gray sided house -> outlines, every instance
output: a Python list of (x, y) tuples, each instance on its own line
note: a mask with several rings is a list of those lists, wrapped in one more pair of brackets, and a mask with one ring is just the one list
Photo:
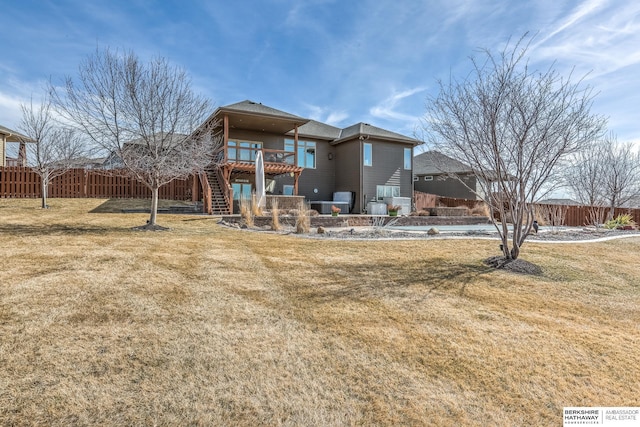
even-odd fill
[[(414, 167), (413, 171), (414, 181), (414, 189), (421, 192), (433, 194), (445, 197), (468, 199), (478, 199), (477, 194), (470, 189), (473, 189), (480, 194), (481, 190), (478, 184), (478, 180), (471, 167), (460, 162), (437, 151), (432, 150), (425, 152), (414, 157)], [(462, 182), (453, 175), (456, 175), (461, 178)]]
[(351, 192), (353, 199), (352, 213), (362, 213), (366, 208), (367, 202), (391, 196), (412, 198), (412, 152), (417, 140), (363, 123), (359, 123), (343, 129), (297, 116), (249, 100), (218, 108), (207, 121), (218, 122), (222, 129), (224, 147), (218, 166), (207, 172), (214, 201), (214, 213), (232, 212), (234, 203), (242, 197), (250, 197), (251, 192), (255, 190), (255, 161), (257, 152), (261, 150), (265, 162), (264, 167), (267, 183), (267, 194), (302, 196), (308, 201), (331, 201), (335, 192)]

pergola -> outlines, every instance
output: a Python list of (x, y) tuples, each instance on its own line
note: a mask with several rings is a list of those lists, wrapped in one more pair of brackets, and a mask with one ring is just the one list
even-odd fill
[(20, 134), (20, 133), (0, 125), (0, 156), (1, 162), (0, 166), (5, 167), (7, 166), (6, 148), (8, 142), (16, 142), (20, 143), (17, 161), (19, 166), (26, 166), (27, 157), (26, 154), (26, 143), (34, 141), (24, 135)]

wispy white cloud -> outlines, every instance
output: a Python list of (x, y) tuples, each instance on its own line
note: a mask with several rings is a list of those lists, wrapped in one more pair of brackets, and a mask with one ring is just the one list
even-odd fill
[(309, 104), (304, 104), (305, 108), (310, 112), (307, 115), (307, 117), (313, 120), (329, 124), (333, 126), (340, 127), (349, 116), (348, 112), (341, 110), (335, 110), (328, 107), (323, 107), (315, 105)]
[(578, 5), (568, 18), (561, 18), (549, 26), (532, 48), (532, 53), (537, 60), (542, 61), (557, 60), (560, 66), (566, 68), (574, 67), (584, 73), (589, 72), (588, 79), (592, 80), (636, 64), (640, 64), (640, 52), (637, 47), (640, 46), (640, 3), (630, 2), (620, 5), (601, 0), (591, 0)]
[(405, 99), (417, 94), (422, 93), (426, 90), (426, 87), (418, 87), (398, 92), (394, 91), (391, 95), (370, 109), (370, 114), (375, 117), (386, 119), (391, 119), (414, 123), (419, 120), (419, 116), (412, 114), (408, 114), (397, 111), (398, 105)]
[(607, 0), (587, 0), (577, 6), (571, 14), (567, 17), (562, 19), (559, 24), (542, 38), (537, 44), (542, 44), (556, 35), (572, 27), (574, 27), (582, 20), (595, 13), (607, 3)]

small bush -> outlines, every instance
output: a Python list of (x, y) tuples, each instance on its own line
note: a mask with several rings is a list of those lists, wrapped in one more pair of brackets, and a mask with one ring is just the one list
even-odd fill
[(254, 217), (252, 212), (250, 200), (244, 197), (240, 197), (239, 202), (240, 214), (242, 219), (247, 227), (254, 227)]
[(308, 233), (310, 229), (310, 215), (308, 207), (305, 202), (301, 203), (296, 215), (296, 222), (295, 226), (297, 234), (301, 234)]
[(473, 206), (475, 207), (471, 208), (470, 213), (473, 216), (478, 216), (489, 217), (490, 215), (490, 211), (488, 206), (483, 202), (478, 202)]
[(633, 221), (632, 216), (628, 214), (619, 215), (615, 218), (608, 221), (603, 226), (608, 229), (617, 229), (627, 227), (635, 227), (636, 225), (635, 221)]
[(279, 214), (278, 201), (279, 200), (275, 199), (272, 201), (271, 212), (271, 229), (275, 231), (279, 231), (283, 228), (282, 227), (279, 221)]
[(251, 211), (253, 216), (263, 216), (263, 214), (262, 207), (259, 205), (257, 196), (255, 192), (253, 192), (251, 198)]

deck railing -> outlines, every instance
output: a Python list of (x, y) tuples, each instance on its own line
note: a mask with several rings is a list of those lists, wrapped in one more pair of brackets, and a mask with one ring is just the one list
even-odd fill
[(227, 151), (227, 162), (250, 163), (255, 163), (256, 157), (258, 152), (262, 151), (264, 162), (266, 163), (283, 164), (295, 165), (295, 153), (293, 152), (283, 150), (259, 148), (230, 146)]

